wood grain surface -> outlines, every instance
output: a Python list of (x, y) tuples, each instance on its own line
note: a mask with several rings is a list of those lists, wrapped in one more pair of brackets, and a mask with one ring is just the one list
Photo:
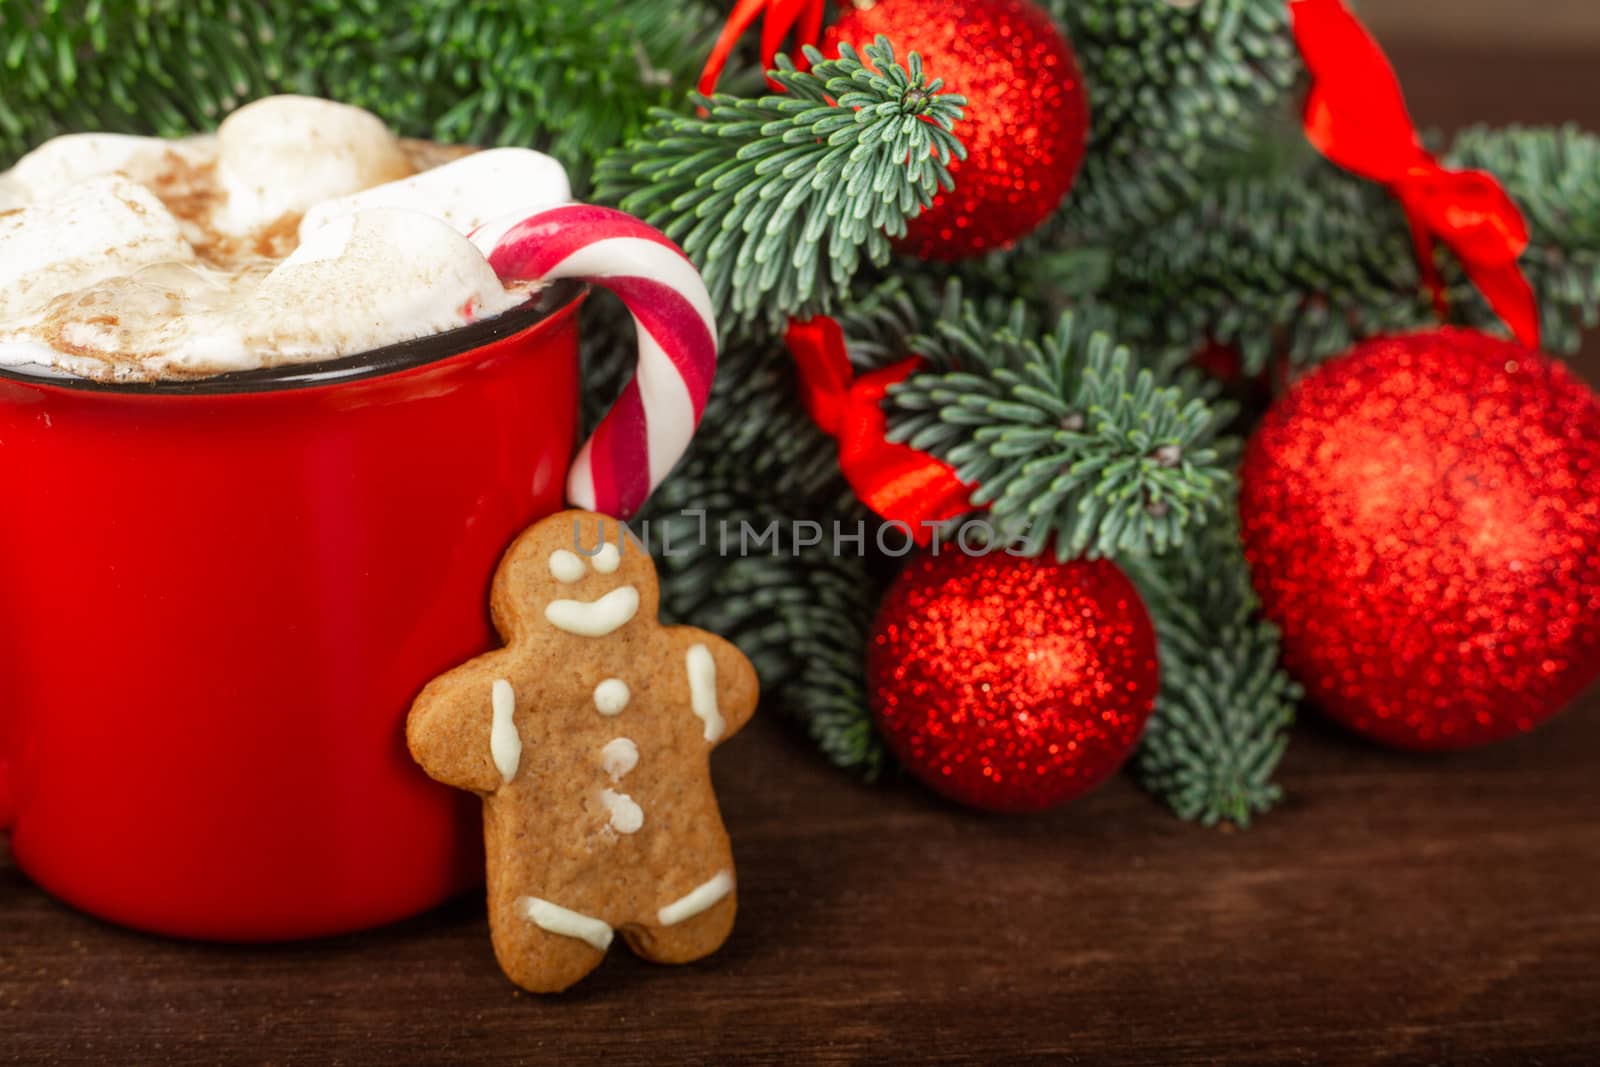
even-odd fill
[[(1302, 1063), (1597, 1063), (1600, 1053), (1600, 694), (1596, 690), (1535, 735), (1488, 750), (1437, 759), (1374, 749), (1305, 716), (1281, 774), (1291, 800), (1249, 832), (1206, 831), (1177, 821), (1123, 778), (1056, 813), (1026, 820), (979, 816), (945, 805), (910, 783), (868, 789), (831, 772), (783, 722), (760, 720), (717, 754), (716, 771), (740, 869), (740, 925), (722, 954), (685, 969), (656, 968), (619, 951), (570, 996), (540, 1000), (517, 993), (496, 970), (480, 899), (466, 899), (402, 926), (320, 942), (267, 948), (188, 944), (124, 931), (68, 910), (31, 885), (0, 844), (0, 1064), (384, 1064), (845, 1062)], [(1396, 51), (1419, 120), (1451, 127), (1469, 119), (1582, 122), (1600, 129), (1600, 66), (1578, 56)], [(1592, 346), (1583, 372), (1600, 381), (1600, 346)]]

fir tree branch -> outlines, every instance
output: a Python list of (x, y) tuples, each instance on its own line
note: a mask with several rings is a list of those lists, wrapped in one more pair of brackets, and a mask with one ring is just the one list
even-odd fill
[(43, 5), (31, 0), (0, 0), (0, 24), (9, 32), (0, 46), (0, 160), (9, 159), (56, 133), (90, 129), (175, 135), (209, 129), (240, 103), (278, 91), (329, 96), (374, 111), (402, 133), (458, 143), (527, 145), (547, 150), (567, 164), (580, 191), (593, 160), (641, 127), (650, 108), (681, 100), (715, 31), (716, 12), (703, 1), (616, 0), (579, 4), (539, 0), (494, 0), (466, 5), (440, 0), (75, 0)]
[(762, 322), (775, 328), (789, 317), (828, 309), (866, 259), (880, 265), (888, 261), (891, 239), (905, 233), (905, 222), (926, 207), (940, 189), (952, 187), (948, 164), (964, 153), (952, 130), (965, 99), (940, 91), (943, 82), (928, 79), (915, 53), (901, 66), (886, 39), (866, 48), (867, 64), (846, 46), (837, 60), (825, 60), (811, 48), (812, 70), (798, 73), (783, 56), (772, 76), (785, 92), (749, 100), (722, 95), (700, 100), (709, 113), (699, 118), (657, 111), (655, 124), (601, 164), (598, 195), (664, 229), (702, 269), (725, 328)]
[[(1307, 366), (1343, 351), (1356, 341), (1375, 334), (1425, 328), (1438, 324), (1400, 207), (1383, 188), (1318, 163), (1309, 172), (1227, 182), (1196, 205), (1120, 250), (1103, 291), (1124, 323), (1143, 325), (1134, 336), (1146, 343), (1194, 349), (1209, 340), (1237, 347), (1249, 372), (1259, 372), (1274, 354), (1284, 352), (1294, 366)], [(1487, 169), (1501, 180), (1528, 220), (1531, 243), (1521, 262), (1540, 301), (1544, 347), (1553, 352), (1574, 352), (1583, 329), (1600, 319), (1600, 138), (1573, 128), (1512, 130), (1473, 129), (1461, 135), (1444, 159), (1448, 166)], [(1503, 328), (1446, 248), (1435, 249), (1454, 322), (1502, 332)]]
[[(1515, 127), (1500, 129), (1473, 127), (1459, 134), (1446, 158), (1452, 167), (1483, 169), (1495, 174), (1521, 209), (1530, 229), (1530, 246), (1520, 262), (1540, 301), (1542, 342), (1549, 352), (1576, 353), (1583, 330), (1600, 324), (1600, 137), (1573, 126), (1554, 128)], [(1495, 325), (1498, 321), (1480, 295), (1456, 272), (1452, 277), (1451, 295), (1457, 320), (1482, 327)]]
[(1122, 565), (1139, 586), (1157, 630), (1162, 688), (1134, 765), (1144, 786), (1167, 802), (1180, 817), (1210, 825), (1222, 822), (1243, 826), (1278, 803), (1282, 791), (1271, 778), (1285, 750), (1301, 689), (1278, 667), (1279, 645), (1277, 629), (1255, 615), (1258, 607), (1241, 549), (1231, 495), (1225, 517), (1211, 523), (1185, 550), (1154, 559), (1125, 560)]
[(1228, 167), (1230, 158), (1251, 153), (1258, 132), (1288, 101), (1303, 68), (1289, 29), (1287, 4), (1280, 0), (1200, 0), (1191, 4), (1155, 2), (1131, 4), (1124, 0), (1051, 0), (1050, 9), (1063, 24), (1083, 67), (1090, 94), (1092, 127), (1087, 159), (1058, 225), (1070, 233), (1106, 236), (1151, 225), (1198, 197), (1208, 177)]
[(1041, 320), (1034, 304), (992, 287), (968, 283), (959, 273), (946, 279), (923, 271), (896, 271), (857, 288), (837, 314), (853, 362), (871, 370), (917, 353), (916, 347), (932, 322), (959, 320), (970, 311), (982, 323), (1007, 323), (1019, 337), (1038, 333)]
[(897, 273), (878, 279), (852, 293), (837, 314), (851, 360), (859, 367), (878, 368), (910, 355), (910, 343), (928, 324), (946, 315), (955, 316), (961, 312), (962, 286), (954, 280), (943, 288), (926, 275), (916, 272)]
[(933, 333), (911, 342), (931, 368), (890, 389), (890, 437), (951, 462), (961, 479), (976, 486), (972, 503), (988, 506), (1001, 543), (1041, 548), (1051, 539), (1060, 558), (1163, 552), (1180, 541), (1189, 524), (1202, 521), (1230, 479), (1214, 439), (1221, 419), (1204, 400), (1175, 385), (1161, 385), (1152, 370), (1135, 368), (1131, 353), (1104, 330), (1108, 320), (1091, 308), (1064, 313), (1052, 332), (1036, 339), (1029, 334), (1026, 310), (1018, 306), (1004, 323), (985, 322), (968, 304), (959, 316), (939, 320)]
[[(342, 0), (318, 0), (335, 10), (323, 52), (345, 59), (324, 77), (356, 103), (386, 115), (391, 100), (413, 98), (404, 118), (421, 134), (452, 143), (537, 146), (567, 163), (578, 191), (586, 189), (589, 171), (599, 156), (641, 130), (653, 108), (678, 103), (694, 82), (699, 63), (717, 32), (717, 10), (701, 0), (660, 4), (659, 0), (606, 0), (600, 4), (483, 0), (466, 5), (440, 0), (363, 0), (365, 15), (351, 20)], [(396, 35), (410, 46), (396, 55)]]
[(1209, 340), (1238, 348), (1248, 373), (1258, 373), (1280, 351), (1298, 366), (1341, 352), (1361, 336), (1421, 327), (1433, 317), (1401, 209), (1383, 189), (1318, 163), (1308, 173), (1228, 182), (1158, 229), (1128, 242), (1116, 259), (1103, 293), (1143, 343), (1199, 348)]
[(210, 128), (249, 94), (281, 91), (293, 81), (282, 47), (266, 47), (300, 22), (293, 0), (253, 3), (242, 0), (195, 0), (191, 4), (145, 0), (40, 4), (32, 0), (0, 0), (0, 156), (1, 166), (46, 139), (59, 133), (93, 130), (174, 135)]

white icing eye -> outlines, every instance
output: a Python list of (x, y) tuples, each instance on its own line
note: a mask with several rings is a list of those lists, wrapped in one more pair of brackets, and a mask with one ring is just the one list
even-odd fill
[(622, 712), (627, 706), (631, 698), (631, 693), (627, 684), (619, 678), (608, 678), (597, 685), (593, 697), (596, 708), (602, 715), (613, 716)]
[(574, 552), (564, 549), (558, 549), (552, 553), (549, 560), (550, 572), (555, 579), (563, 583), (573, 583), (584, 577), (587, 572), (587, 568), (583, 560)]
[(596, 572), (603, 574), (610, 574), (617, 570), (621, 563), (620, 552), (614, 543), (607, 542), (598, 551), (593, 558), (592, 564)]

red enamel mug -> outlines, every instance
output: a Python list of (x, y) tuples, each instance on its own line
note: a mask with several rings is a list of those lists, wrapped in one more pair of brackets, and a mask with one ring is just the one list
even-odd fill
[(112, 385), (0, 371), (0, 826), (11, 826), (14, 859), (43, 888), (87, 912), (146, 930), (203, 938), (249, 940), (306, 937), (366, 927), (417, 913), (482, 880), (478, 799), (432, 783), (406, 754), (402, 721), (414, 696), (430, 678), (491, 647), (487, 592), (498, 558), (522, 528), (560, 507), (577, 429), (579, 284), (567, 281), (501, 318), (344, 360), (188, 382)]
[[(523, 308), (454, 331), (320, 364), (244, 372), (204, 380), (108, 384), (0, 369), (0, 828), (10, 827), (16, 862), (47, 891), (93, 914), (152, 931), (202, 938), (260, 940), (316, 936), (385, 923), (429, 908), (482, 879), (478, 800), (428, 780), (405, 750), (404, 716), (428, 680), (495, 645), (487, 590), (500, 557), (519, 531), (568, 502), (626, 518), (686, 449), (708, 398), (718, 348), (710, 298), (697, 271), (671, 240), (612, 208), (567, 204), (489, 224), (470, 235), (503, 280), (546, 283)], [(634, 317), (639, 340), (636, 374), (577, 454), (578, 310), (585, 291), (577, 278), (611, 288)]]

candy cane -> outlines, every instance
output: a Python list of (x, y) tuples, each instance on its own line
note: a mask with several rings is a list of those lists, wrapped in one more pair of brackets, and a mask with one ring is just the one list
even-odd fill
[(470, 236), (502, 280), (529, 282), (574, 278), (588, 281), (616, 293), (633, 317), (639, 341), (635, 374), (574, 461), (567, 477), (567, 498), (575, 506), (624, 518), (633, 514), (684, 453), (702, 416), (715, 372), (718, 343), (711, 301), (701, 276), (680, 249), (659, 231), (625, 213), (602, 207), (570, 203), (528, 216), (485, 223)]

